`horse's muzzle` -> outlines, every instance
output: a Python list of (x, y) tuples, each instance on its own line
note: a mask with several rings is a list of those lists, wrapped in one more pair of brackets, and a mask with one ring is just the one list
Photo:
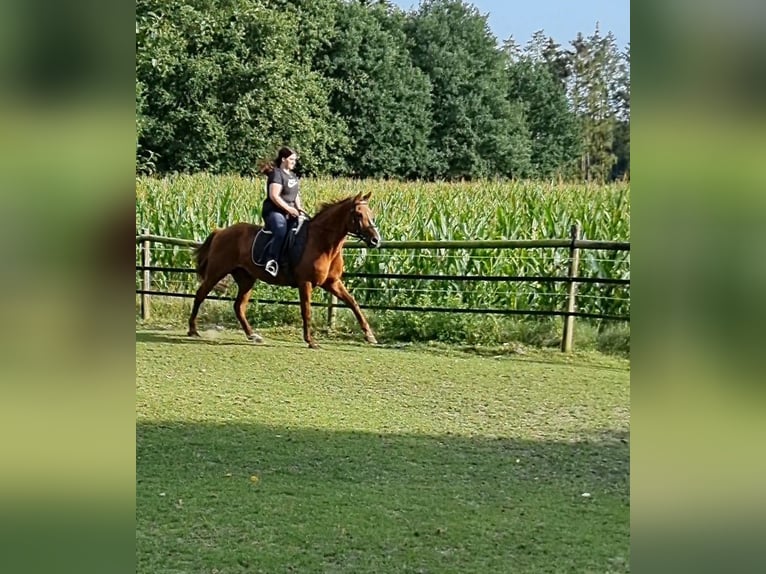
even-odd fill
[(381, 241), (379, 234), (377, 234), (367, 239), (367, 243), (369, 247), (376, 248), (380, 245)]

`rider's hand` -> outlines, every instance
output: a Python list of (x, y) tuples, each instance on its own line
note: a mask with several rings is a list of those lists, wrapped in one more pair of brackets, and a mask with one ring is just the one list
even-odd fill
[(290, 206), (288, 206), (287, 213), (291, 216), (295, 218), (299, 217), (300, 212), (299, 211), (299, 210), (294, 207)]

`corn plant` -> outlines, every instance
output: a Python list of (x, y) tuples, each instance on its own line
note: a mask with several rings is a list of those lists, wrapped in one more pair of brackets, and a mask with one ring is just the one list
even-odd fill
[[(571, 224), (580, 223), (585, 239), (630, 241), (630, 185), (622, 183), (608, 185), (486, 181), (452, 183), (440, 182), (408, 182), (320, 178), (302, 180), (303, 203), (310, 213), (316, 211), (322, 203), (360, 192), (372, 194), (371, 204), (384, 240), (548, 239), (568, 237)], [(136, 228), (147, 228), (154, 234), (201, 241), (213, 229), (241, 221), (260, 223), (260, 208), (265, 192), (265, 178), (203, 175), (177, 175), (161, 179), (144, 177), (136, 179)], [(447, 275), (566, 276), (569, 249), (466, 249), (388, 250), (346, 249), (346, 271), (353, 272)], [(363, 278), (348, 278), (349, 286), (362, 303), (373, 304), (484, 308), (508, 308), (563, 309), (566, 285), (562, 283), (431, 281), (373, 281)], [(629, 292), (625, 286), (580, 285), (579, 311), (629, 315)], [(579, 274), (583, 277), (630, 278), (629, 252), (582, 251)], [(155, 265), (192, 267), (191, 250), (184, 248), (162, 248), (152, 253)], [(156, 286), (193, 291), (193, 276), (155, 274)], [(258, 286), (258, 298), (285, 298), (285, 293), (267, 286)]]

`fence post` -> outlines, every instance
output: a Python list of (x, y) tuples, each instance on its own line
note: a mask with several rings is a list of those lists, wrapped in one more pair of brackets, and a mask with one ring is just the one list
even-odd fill
[[(145, 268), (151, 264), (150, 241), (143, 239), (141, 247), (141, 263)], [(143, 293), (141, 295), (141, 319), (145, 321), (149, 319), (151, 315), (149, 294)], [(142, 291), (149, 291), (151, 288), (151, 276), (150, 271), (145, 269), (143, 272), (142, 285)], [(142, 235), (149, 235), (149, 230), (144, 228), (140, 230)]]
[(576, 302), (577, 284), (575, 281), (578, 275), (579, 259), (580, 254), (579, 249), (575, 246), (575, 242), (581, 239), (581, 227), (579, 223), (572, 226), (570, 231), (572, 243), (570, 249), (569, 271), (568, 276), (569, 280), (568, 284), (567, 313), (565, 317), (562, 336), (561, 347), (562, 352), (571, 352), (573, 347), (573, 340), (574, 322), (575, 318), (572, 314), (576, 309)]
[(327, 321), (328, 329), (334, 329), (335, 325), (335, 316), (334, 309), (337, 302), (337, 298), (333, 294), (328, 291), (327, 294)]

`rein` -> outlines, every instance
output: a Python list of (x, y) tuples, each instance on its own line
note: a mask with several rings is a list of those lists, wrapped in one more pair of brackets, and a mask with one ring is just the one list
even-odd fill
[[(363, 228), (362, 230), (360, 219), (356, 217), (354, 217), (353, 225), (352, 229), (346, 232), (346, 235), (349, 235), (359, 240), (366, 242), (366, 237), (363, 233)], [(303, 211), (303, 215), (305, 218), (306, 223), (314, 220), (316, 218), (309, 217), (307, 213)], [(378, 229), (373, 220), (367, 229), (375, 230), (373, 231), (378, 232)], [(362, 204), (367, 204), (366, 200), (359, 203)]]
[[(347, 234), (359, 240), (364, 241), (367, 239), (361, 232), (361, 227), (357, 224), (356, 229), (349, 232)], [(377, 231), (378, 229), (376, 225), (372, 224), (368, 228)]]

